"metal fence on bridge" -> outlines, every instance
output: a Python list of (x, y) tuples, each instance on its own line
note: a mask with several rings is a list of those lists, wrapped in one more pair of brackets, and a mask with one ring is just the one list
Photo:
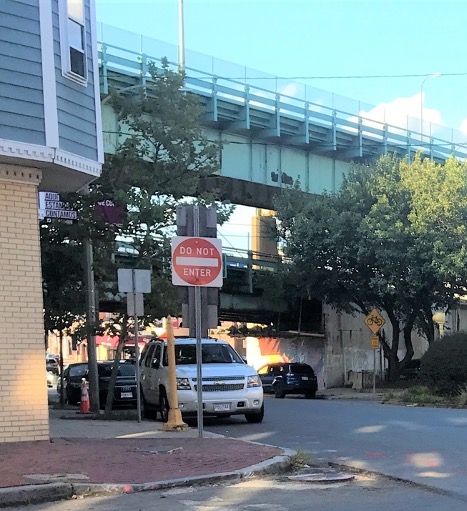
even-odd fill
[[(466, 135), (459, 131), (425, 121), (422, 128), (420, 118), (407, 116), (402, 126), (399, 111), (395, 122), (395, 113), (383, 105), (376, 107), (294, 81), (282, 79), (261, 72), (195, 52), (187, 51), (185, 56), (187, 77), (186, 88), (204, 97), (214, 99), (213, 120), (217, 121), (222, 115), (232, 122), (238, 110), (220, 107), (220, 103), (247, 107), (257, 114), (255, 122), (261, 124), (262, 114), (275, 114), (281, 121), (277, 135), (285, 135), (284, 139), (303, 132), (305, 145), (315, 144), (321, 152), (338, 150), (358, 143), (370, 154), (378, 155), (384, 152), (393, 152), (411, 157), (416, 151), (422, 149), (437, 161), (445, 161), (451, 154), (462, 159), (467, 157)], [(149, 62), (160, 63), (165, 56), (173, 67), (177, 67), (178, 46), (109, 26), (101, 23), (98, 34), (102, 92), (107, 93), (110, 84), (116, 87), (127, 87), (143, 85), (150, 76), (148, 70)], [(268, 127), (269, 120), (266, 115), (263, 127)]]

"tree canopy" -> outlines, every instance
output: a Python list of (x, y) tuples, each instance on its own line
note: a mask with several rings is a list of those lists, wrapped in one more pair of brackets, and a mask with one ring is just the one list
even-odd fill
[[(299, 293), (326, 301), (338, 310), (368, 314), (373, 307), (385, 311), (391, 323), (392, 339), (381, 339), (389, 364), (390, 377), (395, 377), (399, 369), (411, 359), (413, 352), (411, 334), (415, 327), (424, 333), (429, 342), (433, 339), (433, 309), (449, 309), (465, 291), (467, 268), (465, 223), (467, 218), (467, 165), (451, 158), (443, 166), (419, 155), (411, 163), (386, 154), (372, 165), (354, 164), (344, 179), (340, 190), (334, 194), (325, 193), (311, 198), (295, 189), (284, 193), (277, 199), (276, 208), (286, 254), (291, 260), (288, 271), (296, 282), (300, 282)], [(406, 355), (402, 361), (398, 361), (399, 337), (402, 332), (405, 341)]]
[[(84, 267), (75, 265), (68, 269), (67, 279), (62, 278), (50, 262), (62, 252), (66, 252), (63, 261), (70, 257), (79, 258), (77, 251), (82, 251), (84, 238), (90, 237), (94, 247), (94, 268), (99, 296), (116, 291), (116, 271), (122, 258), (118, 258), (118, 240), (124, 241), (132, 247), (126, 258), (131, 267), (152, 269), (152, 294), (145, 296), (145, 321), (150, 322), (169, 314), (178, 315), (180, 308), (176, 292), (170, 281), (170, 238), (174, 233), (176, 206), (193, 198), (204, 204), (214, 204), (216, 197), (215, 192), (209, 195), (198, 195), (199, 179), (218, 170), (220, 145), (205, 138), (201, 123), (203, 108), (197, 96), (184, 90), (184, 74), (171, 69), (165, 59), (161, 66), (149, 65), (151, 77), (145, 84), (112, 91), (107, 100), (112, 106), (118, 121), (118, 133), (103, 133), (108, 137), (113, 136), (115, 143), (113, 154), (107, 154), (101, 177), (92, 183), (86, 193), (68, 194), (65, 199), (78, 211), (79, 221), (71, 226), (54, 221), (43, 229), (43, 248), (48, 242), (46, 259), (43, 268), (44, 289), (51, 295), (53, 282), (57, 282), (53, 294), (64, 309), (62, 313), (66, 315), (70, 302), (67, 298), (72, 291), (71, 281), (82, 287)], [(119, 223), (109, 223), (100, 214), (98, 203), (112, 203), (121, 213)], [(227, 219), (233, 207), (216, 203), (219, 223)], [(61, 243), (51, 245), (47, 240), (53, 232), (60, 234)], [(85, 312), (84, 300), (75, 311)]]

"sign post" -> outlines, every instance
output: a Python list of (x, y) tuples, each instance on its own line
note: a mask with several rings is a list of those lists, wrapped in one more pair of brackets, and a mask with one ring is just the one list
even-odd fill
[(373, 374), (373, 393), (376, 394), (376, 350), (380, 347), (379, 340), (379, 335), (377, 335), (379, 331), (385, 323), (384, 319), (375, 308), (369, 314), (365, 317), (364, 322), (373, 334), (370, 339), (370, 345), (373, 352), (374, 371)]
[(143, 293), (150, 293), (151, 289), (151, 271), (139, 269), (118, 269), (118, 291), (127, 293), (127, 314), (134, 317), (135, 364), (136, 380), (137, 384), (136, 388), (137, 400), (137, 421), (141, 423), (141, 402), (139, 378), (139, 351), (138, 328), (138, 316), (144, 316)]
[(172, 237), (172, 283), (177, 286), (189, 286), (194, 287), (195, 326), (196, 348), (197, 378), (197, 411), (198, 433), (200, 439), (203, 435), (203, 413), (202, 390), (202, 347), (201, 343), (202, 333), (202, 316), (201, 287), (221, 287), (223, 282), (222, 265), (222, 245), (221, 240), (214, 238), (207, 238), (199, 237), (200, 231), (200, 209), (195, 205), (193, 215), (193, 237), (177, 236)]

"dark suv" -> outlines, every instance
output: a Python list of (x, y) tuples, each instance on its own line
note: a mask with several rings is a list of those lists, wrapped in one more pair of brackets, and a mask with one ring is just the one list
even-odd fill
[(286, 394), (304, 394), (306, 398), (312, 399), (316, 396), (317, 388), (317, 379), (313, 369), (310, 365), (303, 363), (281, 362), (283, 363), (274, 363), (268, 364), (260, 368), (258, 372), (262, 382), (264, 392), (274, 393), (276, 398), (284, 398)]
[[(136, 373), (134, 364), (127, 361), (120, 361), (114, 393), (113, 407), (124, 405), (136, 407)], [(81, 385), (83, 377), (88, 380), (88, 363), (73, 363), (65, 367), (63, 375), (65, 400), (68, 404), (79, 404), (81, 399)], [(113, 364), (112, 360), (107, 362), (98, 362), (97, 366), (98, 370), (99, 386), (99, 399), (101, 408), (105, 406)], [(60, 394), (60, 378), (57, 387), (58, 394)]]

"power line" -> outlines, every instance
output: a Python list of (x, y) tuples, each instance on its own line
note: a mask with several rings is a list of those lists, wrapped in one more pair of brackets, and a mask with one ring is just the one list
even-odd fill
[[(320, 80), (355, 79), (369, 79), (392, 78), (421, 78), (432, 75), (434, 73), (427, 73), (423, 74), (402, 74), (380, 75), (345, 75), (323, 76), (249, 76), (231, 77), (214, 75), (207, 77), (199, 77), (198, 79), (212, 80), (213, 76), (218, 79), (233, 80)], [(459, 72), (457, 73), (441, 73), (442, 76), (467, 76), (467, 72)]]

